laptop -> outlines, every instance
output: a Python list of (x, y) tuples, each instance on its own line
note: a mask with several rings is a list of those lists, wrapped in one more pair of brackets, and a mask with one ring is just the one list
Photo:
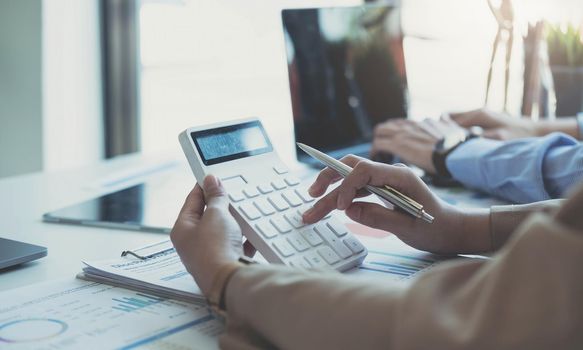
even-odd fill
[[(397, 4), (391, 4), (344, 7), (288, 9), (282, 11), (295, 137), (296, 141), (310, 145), (336, 158), (351, 153), (368, 157), (375, 126), (387, 120), (407, 117), (407, 102), (408, 94), (401, 24), (401, 11)], [(316, 165), (317, 162), (298, 150), (298, 161)], [(390, 155), (385, 158), (375, 160), (390, 161)]]

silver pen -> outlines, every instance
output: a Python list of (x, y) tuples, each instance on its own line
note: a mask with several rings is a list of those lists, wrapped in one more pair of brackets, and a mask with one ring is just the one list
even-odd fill
[[(389, 202), (407, 213), (428, 223), (433, 223), (434, 217), (426, 212), (421, 204), (391, 187), (386, 185), (382, 187), (377, 186), (367, 185), (366, 190)], [(297, 143), (298, 147), (315, 159), (319, 161), (328, 167), (338, 172), (341, 176), (346, 177), (353, 169), (349, 166), (329, 156), (328, 155), (302, 143)]]

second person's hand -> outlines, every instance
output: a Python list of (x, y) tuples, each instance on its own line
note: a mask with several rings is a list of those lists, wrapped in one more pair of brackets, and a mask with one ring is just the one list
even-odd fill
[[(353, 171), (344, 179), (340, 185), (316, 202), (313, 208), (304, 214), (304, 222), (311, 224), (320, 220), (331, 211), (336, 209), (345, 210), (348, 217), (355, 221), (371, 227), (391, 232), (407, 244), (418, 249), (442, 254), (471, 253), (488, 252), (491, 248), (489, 221), (489, 210), (461, 210), (442, 201), (407, 167), (400, 165), (396, 166), (376, 163), (351, 155), (341, 159), (346, 164), (353, 167)], [(394, 210), (376, 203), (353, 201), (357, 198), (369, 194), (364, 189), (366, 185), (380, 186), (385, 185), (391, 186), (412, 198), (423, 205), (426, 211), (435, 217), (434, 224), (429, 224), (398, 210)], [(341, 176), (332, 169), (326, 168), (319, 175), (309, 191), (312, 196), (317, 197), (323, 195), (331, 184), (341, 180)]]

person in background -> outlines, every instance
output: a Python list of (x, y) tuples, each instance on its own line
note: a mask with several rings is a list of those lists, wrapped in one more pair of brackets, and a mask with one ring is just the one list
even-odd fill
[[(465, 186), (499, 197), (514, 203), (526, 203), (557, 198), (564, 198), (568, 190), (583, 179), (583, 145), (580, 141), (583, 137), (583, 116), (538, 122), (516, 118), (486, 110), (477, 110), (472, 112), (453, 114), (444, 117), (440, 120), (427, 120), (420, 122), (405, 120), (384, 122), (376, 127), (371, 154), (387, 152), (442, 178), (453, 178)], [(469, 131), (474, 125), (483, 128), (482, 137)]]
[[(291, 267), (242, 263), (241, 229), (229, 212), (229, 201), (219, 180), (211, 175), (204, 179), (203, 188), (197, 185), (188, 196), (171, 233), (171, 239), (184, 264), (215, 310), (226, 316), (226, 329), (219, 339), (222, 348), (252, 349), (261, 348), (318, 349), (543, 349), (579, 349), (583, 343), (583, 279), (580, 267), (583, 263), (583, 216), (579, 215), (583, 202), (583, 187), (564, 203), (559, 201), (467, 211), (447, 204), (436, 197), (408, 167), (374, 163), (351, 156), (342, 160), (355, 169), (339, 186), (321, 198), (312, 209), (304, 214), (304, 223), (314, 223), (334, 209), (345, 210), (349, 217), (360, 223), (392, 232), (413, 247), (438, 253), (495, 253), (491, 259), (467, 259), (448, 262), (423, 273), (408, 283), (368, 280), (331, 272), (295, 269)], [(377, 204), (354, 201), (366, 184), (391, 186), (420, 201), (436, 217), (432, 225)], [(311, 196), (320, 196), (340, 177), (330, 169), (324, 169), (310, 189)]]

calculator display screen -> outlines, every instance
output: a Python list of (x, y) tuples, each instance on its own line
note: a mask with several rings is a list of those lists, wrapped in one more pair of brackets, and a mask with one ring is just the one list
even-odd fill
[(211, 165), (246, 157), (262, 154), (272, 151), (272, 146), (260, 122), (255, 121), (246, 123), (207, 130), (192, 132), (191, 136), (202, 159), (205, 165)]

